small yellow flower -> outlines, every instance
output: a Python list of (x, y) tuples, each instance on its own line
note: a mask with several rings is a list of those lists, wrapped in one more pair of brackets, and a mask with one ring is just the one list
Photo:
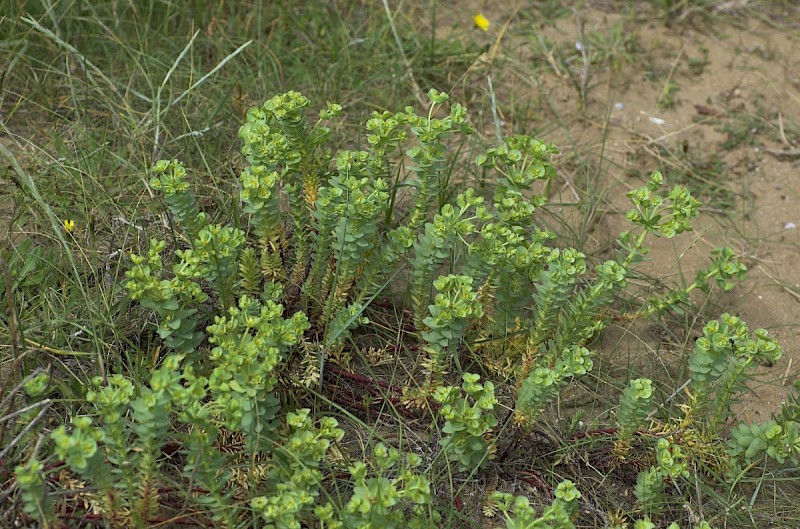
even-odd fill
[(75, 224), (74, 220), (68, 219), (70, 220), (64, 220), (63, 222), (64, 228), (66, 232), (70, 233), (74, 232)]
[(483, 31), (487, 31), (491, 24), (489, 20), (483, 15), (483, 14), (479, 13), (473, 16), (473, 20), (476, 26)]

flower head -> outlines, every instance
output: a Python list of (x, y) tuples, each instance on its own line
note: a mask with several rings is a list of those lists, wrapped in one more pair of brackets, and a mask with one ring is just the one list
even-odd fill
[(483, 31), (487, 31), (491, 24), (489, 20), (483, 15), (483, 14), (479, 13), (473, 16), (473, 20), (476, 26)]
[(74, 231), (75, 225), (75, 221), (71, 219), (69, 219), (63, 221), (63, 225), (66, 232), (71, 233)]

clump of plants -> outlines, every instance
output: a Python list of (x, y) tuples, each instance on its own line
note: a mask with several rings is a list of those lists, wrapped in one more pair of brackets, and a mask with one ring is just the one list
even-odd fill
[[(473, 131), (462, 105), (447, 105), (448, 96), (432, 89), (428, 111), (376, 112), (366, 123), (363, 150), (331, 152), (329, 122), (341, 113), (339, 105), (329, 104), (312, 120), (309, 100), (296, 92), (280, 94), (248, 112), (239, 134), (247, 164), (238, 181), (243, 217), (213, 222), (194, 197), (189, 174), (178, 160), (161, 160), (152, 167), (150, 184), (163, 198), (178, 233), (174, 246), (154, 238), (145, 255), (132, 255), (124, 286), (127, 297), (155, 314), (163, 356), (145, 384), (116, 373), (94, 379), (82, 411), (48, 437), (53, 459), (94, 490), (85, 503), (111, 527), (145, 527), (171, 520), (234, 528), (258, 522), (266, 527), (431, 527), (454, 510), (434, 485), (444, 466), (452, 474), (481, 472), (493, 458), (500, 435), (534, 429), (564, 387), (593, 370), (592, 342), (608, 323), (611, 307), (639, 262), (646, 258), (648, 237), (671, 237), (689, 230), (700, 205), (683, 186), (666, 190), (659, 172), (629, 194), (631, 230), (619, 235), (615, 258), (592, 264), (580, 250), (559, 245), (556, 235), (537, 224), (537, 210), (546, 204), (555, 146), (527, 136), (510, 136), (474, 160), (495, 187), (487, 197), (468, 187), (442, 204), (454, 162), (453, 151)], [(656, 403), (651, 380), (633, 379), (620, 399), (617, 457), (625, 458), (634, 439), (650, 439), (654, 465), (641, 473), (635, 489), (643, 514), (660, 515), (666, 486), (692, 480), (686, 463), (706, 450), (732, 461), (724, 470), (735, 473), (767, 455), (780, 462), (797, 457), (797, 422), (789, 418), (759, 426), (736, 425), (728, 442), (713, 444), (726, 431), (734, 398), (742, 393), (748, 371), (761, 359), (779, 357), (778, 344), (761, 329), (751, 333), (739, 319), (727, 315), (707, 325), (688, 361), (692, 379), (682, 423), (655, 424), (647, 419)], [(347, 452), (335, 396), (327, 390), (332, 370), (351, 369), (349, 361), (362, 347), (361, 335), (371, 325), (372, 303), (389, 298), (402, 300), (413, 328), (397, 324), (404, 345), (394, 349), (411, 359), (405, 393), (392, 405), (432, 410), (425, 418), (438, 442), (416, 447), (374, 435), (362, 453)], [(552, 503), (539, 515), (526, 498), (498, 492), (493, 498), (509, 527), (573, 527), (581, 495), (572, 482), (556, 485)], [(730, 249), (719, 249), (691, 285), (650, 298), (637, 316), (690, 309), (690, 292), (718, 286), (728, 291), (746, 270)], [(46, 525), (59, 519), (44, 483), (43, 458), (35, 457), (15, 471), (24, 511)], [(512, 410), (513, 420), (500, 431), (496, 385), (478, 370), (512, 383), (502, 404)], [(223, 440), (237, 439), (237, 450), (225, 450)]]

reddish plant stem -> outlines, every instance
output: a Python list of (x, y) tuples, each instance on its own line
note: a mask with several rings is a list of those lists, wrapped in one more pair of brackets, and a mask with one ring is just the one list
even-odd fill
[(398, 393), (402, 393), (402, 388), (396, 385), (392, 385), (382, 380), (378, 380), (362, 375), (344, 370), (337, 366), (329, 364), (326, 368), (329, 371), (339, 376), (353, 380), (367, 386), (380, 386), (384, 388), (389, 389)]
[(533, 487), (543, 491), (549, 494), (552, 494), (552, 488), (539, 474), (539, 473), (532, 470), (525, 470), (517, 473), (517, 478)]
[(458, 512), (463, 512), (463, 503), (459, 496), (455, 496), (454, 499), (454, 503), (456, 508)]

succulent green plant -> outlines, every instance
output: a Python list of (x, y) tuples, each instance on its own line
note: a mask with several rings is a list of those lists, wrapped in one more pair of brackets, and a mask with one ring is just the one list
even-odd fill
[(433, 397), (441, 406), (439, 413), (446, 421), (442, 431), (444, 435), (440, 442), (448, 459), (455, 462), (457, 470), (461, 472), (476, 470), (488, 462), (489, 448), (485, 437), (487, 433), (498, 424), (497, 418), (492, 412), (497, 401), (494, 394), (494, 386), (491, 382), (479, 383), (480, 377), (476, 374), (465, 373), (462, 377), (463, 383), (461, 388), (450, 386), (437, 388)]
[(581, 494), (570, 480), (564, 480), (556, 487), (552, 504), (544, 509), (541, 515), (537, 515), (536, 511), (530, 504), (528, 498), (520, 496), (515, 497), (508, 493), (494, 492), (491, 496), (505, 517), (505, 525), (507, 529), (535, 528), (540, 529), (574, 529), (573, 519), (578, 510)]
[(644, 421), (652, 408), (654, 393), (653, 385), (651, 380), (644, 378), (630, 380), (623, 391), (617, 416), (620, 431), (619, 434), (621, 440), (627, 440), (642, 426)]
[(705, 402), (717, 423), (727, 418), (731, 411), (731, 401), (746, 388), (747, 373), (762, 362), (772, 363), (781, 357), (782, 350), (775, 339), (768, 336), (766, 329), (758, 329), (751, 335), (747, 325), (738, 317), (725, 313), (717, 320), (712, 320), (703, 328), (703, 336), (699, 337), (689, 358), (689, 367), (693, 387), (698, 393), (698, 397)]
[[(561, 245), (555, 234), (540, 226), (535, 213), (547, 202), (556, 146), (522, 135), (509, 136), (476, 157), (477, 168), (497, 183), (490, 194), (468, 187), (455, 194), (444, 193), (455, 159), (449, 146), (472, 132), (464, 107), (448, 104), (448, 95), (432, 90), (427, 114), (376, 112), (367, 122), (363, 150), (330, 151), (328, 122), (342, 110), (329, 103), (312, 124), (309, 100), (297, 92), (282, 93), (249, 111), (239, 133), (247, 165), (237, 179), (241, 204), (229, 218), (200, 211), (185, 167), (175, 159), (154, 164), (150, 186), (162, 195), (175, 226), (174, 248), (154, 238), (144, 256), (134, 254), (123, 285), (129, 299), (154, 312), (165, 354), (155, 356), (147, 383), (114, 373), (93, 380), (84, 414), (52, 432), (53, 453), (97, 491), (95, 503), (111, 525), (145, 527), (158, 517), (166, 463), (161, 450), (174, 444), (180, 457), (170, 478), (192, 484), (184, 499), (219, 527), (240, 527), (243, 517), (257, 515), (266, 527), (429, 527), (441, 519), (432, 489), (432, 469), (445, 458), (456, 472), (480, 473), (494, 455), (498, 402), (494, 382), (461, 370), (472, 365), (509, 380), (510, 428), (531, 428), (570, 381), (586, 376), (594, 368), (592, 342), (607, 324), (618, 297), (648, 253), (647, 237), (671, 237), (689, 230), (700, 205), (683, 186), (664, 192), (660, 172), (629, 194), (632, 229), (620, 235), (612, 258), (599, 264), (579, 250)], [(440, 452), (403, 454), (386, 440), (370, 441), (369, 457), (349, 462), (339, 449), (345, 430), (328, 413), (301, 407), (329, 399), (325, 366), (360, 348), (360, 329), (370, 324), (372, 302), (391, 288), (392, 299), (406, 304), (413, 326), (401, 332), (418, 355), (413, 364), (427, 375), (418, 386), (441, 426)], [(740, 319), (727, 315), (708, 324), (688, 360), (696, 416), (702, 416), (709, 431), (719, 431), (731, 415), (731, 403), (744, 390), (747, 373), (757, 362), (779, 358), (779, 345), (761, 329), (751, 333)], [(798, 417), (786, 417), (759, 425), (733, 425), (726, 453), (740, 465), (768, 456), (778, 462), (798, 459)], [(674, 435), (654, 443), (656, 464), (639, 475), (635, 491), (645, 513), (655, 516), (664, 507), (665, 485), (687, 480), (692, 453)], [(746, 269), (730, 249), (717, 249), (692, 283), (652, 298), (633, 317), (689, 307), (693, 290), (730, 289)], [(493, 496), (509, 527), (573, 527), (581, 495), (571, 482), (557, 486), (553, 503), (538, 515), (525, 498), (498, 493)], [(623, 390), (617, 415), (619, 444), (629, 444), (653, 411), (657, 389), (651, 380), (637, 377)], [(17, 485), (27, 513), (44, 521), (53, 518), (39, 458), (16, 468)], [(46, 376), (30, 379), (23, 390), (37, 399), (47, 388)], [(219, 445), (233, 436), (240, 441), (237, 455), (227, 454)], [(447, 385), (457, 375), (462, 385)]]

